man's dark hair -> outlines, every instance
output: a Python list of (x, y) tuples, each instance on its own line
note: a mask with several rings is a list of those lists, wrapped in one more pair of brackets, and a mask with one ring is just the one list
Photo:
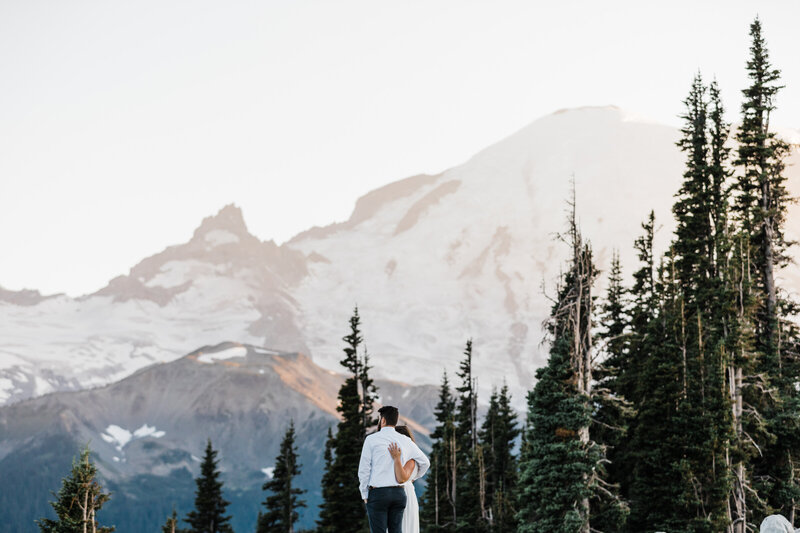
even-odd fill
[(382, 406), (378, 411), (381, 416), (386, 420), (386, 426), (396, 426), (399, 416), (399, 412), (397, 408), (392, 406)]

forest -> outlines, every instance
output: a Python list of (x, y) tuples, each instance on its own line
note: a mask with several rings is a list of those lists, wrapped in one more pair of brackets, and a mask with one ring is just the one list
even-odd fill
[[(672, 205), (676, 228), (664, 253), (657, 252), (653, 244), (659, 223), (653, 215), (641, 222), (641, 236), (632, 244), (639, 256), (629, 285), (617, 254), (613, 259), (602, 295), (596, 288), (600, 273), (578, 223), (577, 191), (569, 201), (569, 216), (560, 241), (570, 254), (552, 294), (551, 314), (546, 324), (549, 358), (527, 395), (527, 413), (514, 411), (508, 387), (498, 382), (482, 418), (472, 365), (473, 343), (467, 339), (457, 373), (442, 375), (432, 434), (431, 465), (420, 498), (420, 521), (424, 532), (592, 533), (599, 532), (743, 533), (755, 530), (766, 515), (780, 513), (795, 525), (800, 495), (800, 333), (796, 320), (798, 305), (779, 285), (779, 271), (792, 260), (784, 230), (787, 208), (793, 200), (786, 189), (785, 162), (792, 148), (769, 127), (781, 83), (780, 70), (772, 64), (758, 18), (750, 26), (751, 45), (745, 68), (749, 79), (735, 129), (724, 107), (717, 82), (697, 73), (686, 94), (679, 147), (686, 159), (682, 182)], [(341, 364), (347, 376), (338, 393), (339, 425), (328, 430), (317, 532), (368, 532), (366, 513), (357, 491), (357, 471), (362, 441), (375, 428), (377, 396), (357, 308), (351, 316)], [(87, 448), (80, 452), (51, 503), (54, 517), (37, 522), (43, 533), (113, 531), (102, 520), (102, 507), (109, 499)], [(263, 510), (252, 521), (256, 533), (294, 532), (304, 493), (292, 482), (303, 467), (297, 457), (294, 425), (284, 433), (272, 478), (264, 484)], [(196, 483), (194, 509), (176, 509), (164, 521), (162, 532), (231, 533), (217, 452), (209, 440)]]

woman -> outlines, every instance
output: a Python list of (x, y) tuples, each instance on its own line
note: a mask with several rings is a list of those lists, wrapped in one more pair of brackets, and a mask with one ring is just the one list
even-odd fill
[[(404, 513), (401, 532), (406, 533), (419, 533), (420, 529), (419, 522), (419, 511), (418, 502), (412, 480), (416, 477), (417, 467), (416, 462), (412, 459), (402, 465), (401, 451), (396, 443), (392, 443), (389, 447), (390, 453), (394, 461), (394, 467), (396, 479), (404, 488), (407, 496), (407, 502)], [(414, 441), (413, 432), (406, 426), (397, 425), (394, 429)]]

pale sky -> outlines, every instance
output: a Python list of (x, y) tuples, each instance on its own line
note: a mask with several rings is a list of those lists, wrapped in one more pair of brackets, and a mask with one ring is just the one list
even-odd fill
[(800, 3), (794, 0), (653, 2), (495, 0), (349, 1), (75, 1), (1, 0), (0, 19), (0, 286), (80, 295), (96, 290), (143, 258), (189, 238), (201, 220), (231, 201), (242, 207), (250, 230), (261, 239), (283, 242), (304, 229), (347, 219), (357, 197), (386, 183), (418, 173), (436, 173), (453, 166), (536, 119), (560, 108), (612, 104), (667, 124), (675, 124), (694, 72), (718, 77), (731, 120), (736, 118), (745, 77), (749, 21), (760, 14), (774, 64), (782, 69), (785, 85), (772, 123), (800, 129)]

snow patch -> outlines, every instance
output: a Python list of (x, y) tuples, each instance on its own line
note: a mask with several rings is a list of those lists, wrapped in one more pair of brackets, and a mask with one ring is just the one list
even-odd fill
[(13, 387), (13, 383), (9, 379), (5, 378), (0, 378), (0, 402), (6, 401), (11, 395), (10, 391)]
[(209, 353), (205, 352), (197, 357), (197, 361), (205, 363), (212, 363), (216, 360), (223, 360), (238, 357), (244, 357), (247, 353), (247, 349), (242, 346), (238, 346), (217, 352), (213, 352)]
[(221, 245), (239, 242), (239, 237), (229, 231), (216, 229), (205, 234), (204, 240), (213, 247)]
[(133, 436), (136, 438), (142, 438), (146, 437), (159, 438), (163, 437), (165, 435), (165, 431), (161, 431), (157, 430), (155, 426), (148, 426), (147, 424), (143, 424), (141, 427), (134, 431)]
[(408, 397), (410, 393), (410, 389), (406, 389), (402, 395), (402, 398), (404, 398)]
[(150, 426), (144, 424), (133, 432), (114, 424), (107, 427), (104, 433), (100, 435), (104, 441), (115, 446), (119, 452), (132, 440), (148, 437), (156, 438), (160, 438), (164, 436), (166, 432), (157, 430), (155, 426)]
[(117, 451), (121, 451), (124, 446), (131, 440), (132, 436), (131, 432), (117, 425), (112, 424), (107, 427), (104, 433), (101, 434), (101, 438), (105, 441), (116, 446)]
[(55, 391), (55, 389), (52, 384), (47, 381), (39, 376), (34, 376), (34, 396), (39, 396)]

